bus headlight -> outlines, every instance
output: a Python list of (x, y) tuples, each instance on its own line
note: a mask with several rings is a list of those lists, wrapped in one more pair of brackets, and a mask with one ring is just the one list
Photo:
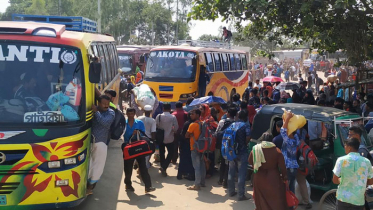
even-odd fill
[(61, 165), (60, 161), (51, 161), (49, 162), (48, 163), (48, 168), (60, 168), (61, 166)]
[(65, 180), (57, 180), (56, 182), (56, 186), (65, 186), (69, 185), (69, 180), (67, 179), (63, 179)]
[(68, 158), (64, 159), (64, 161), (65, 165), (71, 165), (76, 164), (76, 158), (74, 157), (72, 158)]
[(85, 154), (83, 152), (82, 154), (78, 156), (78, 160), (81, 161), (83, 161), (85, 157)]
[(184, 98), (188, 97), (187, 94), (183, 94), (181, 95), (183, 99)]

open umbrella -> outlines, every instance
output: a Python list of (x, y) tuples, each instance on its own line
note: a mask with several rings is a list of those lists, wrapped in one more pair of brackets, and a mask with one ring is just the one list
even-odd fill
[(270, 83), (275, 82), (283, 82), (283, 81), (280, 77), (272, 76), (268, 76), (264, 78), (263, 77), (263, 82), (272, 82)]
[(327, 78), (328, 82), (334, 82), (339, 78), (335, 75), (329, 75)]
[(275, 89), (282, 90), (293, 90), (301, 88), (299, 87), (301, 86), (297, 83), (293, 82), (281, 82), (280, 84), (275, 87)]
[(212, 96), (207, 96), (199, 98), (193, 100), (189, 105), (190, 106), (196, 106), (202, 104), (207, 104), (218, 103), (222, 104), (226, 103), (226, 101), (220, 97)]

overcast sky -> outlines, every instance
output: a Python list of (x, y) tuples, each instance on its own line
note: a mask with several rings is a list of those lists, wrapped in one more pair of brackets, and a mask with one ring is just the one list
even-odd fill
[[(214, 22), (210, 21), (192, 21), (192, 26), (190, 32), (190, 34), (194, 40), (198, 39), (201, 35), (205, 34), (218, 35), (219, 33), (218, 28), (221, 26), (225, 26), (229, 25), (224, 22), (221, 22), (221, 19), (219, 19)], [(9, 5), (9, 0), (0, 0), (0, 12), (5, 12), (6, 9)]]

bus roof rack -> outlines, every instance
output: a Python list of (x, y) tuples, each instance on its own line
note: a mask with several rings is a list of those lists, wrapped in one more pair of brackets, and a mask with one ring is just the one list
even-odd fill
[(219, 48), (230, 49), (230, 45), (227, 43), (216, 41), (210, 41), (192, 40), (178, 40), (178, 45), (184, 45), (186, 44), (190, 46), (197, 47), (202, 47), (215, 48)]
[(66, 30), (74, 31), (87, 32), (96, 33), (97, 31), (97, 24), (96, 22), (84, 17), (74, 16), (55, 16), (35, 15), (13, 14), (12, 15), (12, 21), (32, 21), (37, 22), (48, 23), (64, 25), (66, 26)]

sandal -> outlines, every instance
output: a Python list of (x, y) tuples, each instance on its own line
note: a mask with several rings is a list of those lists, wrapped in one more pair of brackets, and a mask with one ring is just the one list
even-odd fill
[(190, 187), (188, 187), (187, 190), (191, 190), (198, 191), (200, 190), (200, 187), (194, 186)]

